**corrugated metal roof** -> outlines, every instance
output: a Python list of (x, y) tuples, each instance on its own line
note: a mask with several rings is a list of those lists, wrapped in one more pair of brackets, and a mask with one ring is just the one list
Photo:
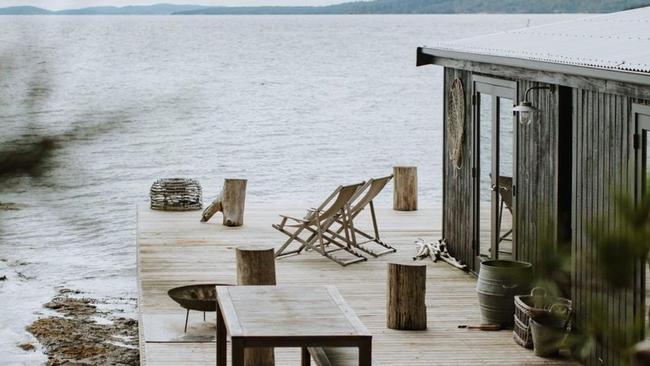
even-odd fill
[(634, 73), (650, 74), (650, 6), (632, 10), (602, 15), (592, 16), (581, 19), (515, 30), (443, 43), (428, 49), (458, 52), (569, 65)]

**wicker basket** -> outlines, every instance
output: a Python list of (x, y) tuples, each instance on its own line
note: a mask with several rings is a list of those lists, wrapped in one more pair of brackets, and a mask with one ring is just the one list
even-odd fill
[(529, 325), (530, 318), (549, 312), (554, 308), (559, 307), (563, 308), (568, 318), (572, 311), (572, 302), (567, 299), (559, 297), (547, 296), (546, 291), (542, 288), (537, 287), (532, 290), (530, 295), (519, 296), (515, 296), (515, 311), (513, 337), (516, 342), (523, 347), (530, 349), (534, 348), (533, 347), (532, 337)]
[(150, 190), (151, 209), (167, 211), (181, 211), (198, 210), (202, 208), (202, 189), (198, 181), (193, 179), (179, 178), (168, 178), (166, 179), (160, 179), (154, 182)]

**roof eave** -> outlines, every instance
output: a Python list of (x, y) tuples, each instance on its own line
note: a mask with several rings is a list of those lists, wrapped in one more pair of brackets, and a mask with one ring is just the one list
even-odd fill
[(512, 67), (529, 69), (555, 73), (609, 80), (626, 83), (639, 85), (650, 86), (650, 74), (614, 70), (567, 64), (549, 62), (483, 54), (438, 48), (420, 47), (417, 50), (417, 66), (421, 66), (429, 64), (433, 64), (445, 66), (442, 62), (438, 62), (438, 58), (459, 60)]

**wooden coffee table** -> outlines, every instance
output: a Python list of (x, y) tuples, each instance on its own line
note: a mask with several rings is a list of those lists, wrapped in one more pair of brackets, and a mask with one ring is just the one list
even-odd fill
[(217, 366), (227, 366), (226, 345), (227, 334), (231, 335), (232, 347), (232, 366), (244, 366), (244, 347), (302, 347), (302, 366), (310, 365), (309, 347), (357, 347), (359, 351), (359, 366), (371, 366), (372, 337), (368, 331), (334, 286), (233, 286), (225, 287), (217, 286)]

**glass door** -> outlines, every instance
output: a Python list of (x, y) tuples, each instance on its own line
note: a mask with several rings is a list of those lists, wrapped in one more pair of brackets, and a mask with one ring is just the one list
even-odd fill
[(514, 100), (502, 97), (497, 97), (499, 108), (499, 122), (498, 126), (499, 130), (498, 148), (499, 154), (496, 190), (497, 188), (497, 197), (498, 211), (496, 233), (497, 248), (499, 257), (506, 257), (512, 260), (513, 248), (513, 212), (514, 208), (513, 203), (514, 198), (513, 189), (514, 171), (515, 119), (512, 109), (515, 104)]
[(515, 165), (516, 127), (513, 109), (516, 92), (516, 82), (480, 77), (475, 77), (474, 87), (475, 95), (474, 127), (476, 131), (474, 169), (475, 174), (474, 195), (474, 250), (477, 257), (474, 270), (478, 270), (479, 261), (488, 259), (513, 258), (514, 231), (513, 233)]

